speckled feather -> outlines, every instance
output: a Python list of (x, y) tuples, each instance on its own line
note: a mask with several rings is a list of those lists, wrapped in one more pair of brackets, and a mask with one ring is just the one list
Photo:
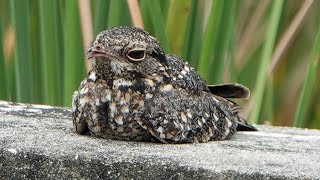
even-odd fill
[(238, 116), (238, 105), (224, 98), (212, 94), (206, 84), (191, 66), (181, 59), (173, 55), (165, 55), (159, 42), (146, 32), (138, 28), (130, 27), (120, 27), (107, 30), (100, 33), (91, 47), (88, 51), (88, 58), (92, 60), (93, 68), (89, 73), (73, 96), (73, 122), (77, 133), (82, 134), (89, 133), (99, 137), (122, 140), (145, 141), (159, 141), (165, 143), (183, 143), (206, 142), (213, 140), (222, 140), (231, 137), (236, 131), (238, 124), (242, 122), (255, 129)]

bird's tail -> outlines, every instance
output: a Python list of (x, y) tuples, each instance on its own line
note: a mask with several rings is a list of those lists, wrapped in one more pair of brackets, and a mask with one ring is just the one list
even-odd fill
[(258, 129), (257, 129), (252, 125), (247, 122), (244, 118), (240, 117), (239, 116), (238, 122), (237, 131), (258, 131)]

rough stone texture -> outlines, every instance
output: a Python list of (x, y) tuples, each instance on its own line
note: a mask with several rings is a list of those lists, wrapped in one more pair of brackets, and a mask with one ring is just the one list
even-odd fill
[(320, 130), (308, 130), (293, 128), (279, 128), (264, 126), (258, 126), (259, 132), (240, 132), (230, 140), (200, 144), (167, 145), (163, 144), (116, 141), (96, 138), (89, 136), (81, 136), (74, 133), (69, 109), (35, 105), (17, 104), (0, 101), (0, 179), (99, 179), (226, 179), (320, 179)]

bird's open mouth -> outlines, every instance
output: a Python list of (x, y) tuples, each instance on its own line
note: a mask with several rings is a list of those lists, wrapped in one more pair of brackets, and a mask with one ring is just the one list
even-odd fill
[(88, 51), (87, 54), (87, 58), (90, 59), (94, 57), (105, 57), (108, 55), (106, 53), (98, 51), (92, 50), (94, 51)]
[(102, 46), (96, 45), (95, 45), (90, 48), (88, 50), (86, 54), (88, 59), (90, 59), (94, 57), (106, 57), (109, 55), (100, 47)]

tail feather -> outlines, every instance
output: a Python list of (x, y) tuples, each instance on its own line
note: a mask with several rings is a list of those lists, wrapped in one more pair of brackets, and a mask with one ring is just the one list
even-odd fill
[(240, 117), (239, 118), (237, 129), (237, 131), (258, 131), (258, 129), (256, 129), (253, 125), (249, 124), (246, 120)]
[(211, 93), (225, 98), (245, 98), (245, 99), (249, 98), (250, 94), (250, 90), (245, 86), (240, 84), (234, 83), (225, 83), (227, 84), (209, 85), (207, 86)]

